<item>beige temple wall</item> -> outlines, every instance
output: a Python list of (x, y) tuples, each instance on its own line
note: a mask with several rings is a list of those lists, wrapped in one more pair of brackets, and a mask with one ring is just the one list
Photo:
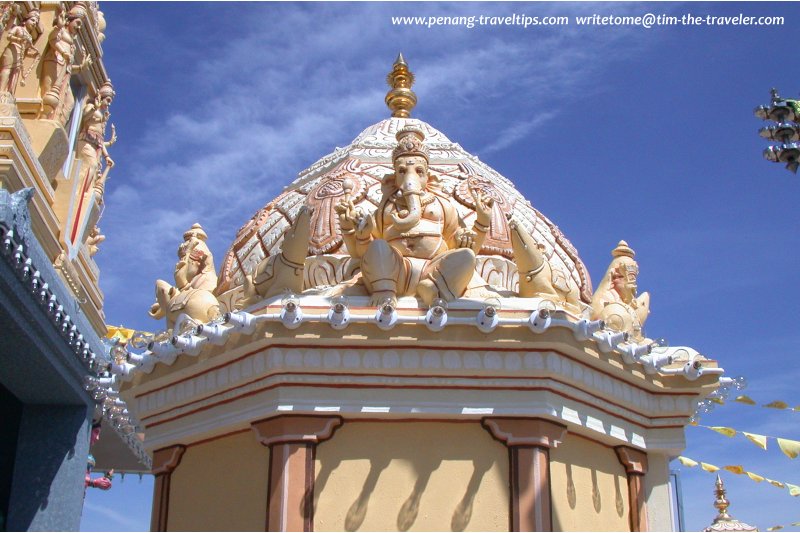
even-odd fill
[(257, 442), (253, 432), (249, 429), (244, 432), (188, 447), (178, 467), (172, 472), (167, 527), (170, 531), (265, 531), (269, 459), (269, 450)]
[(493, 439), (478, 423), (418, 422), (358, 422), (348, 421), (334, 434), (333, 438), (319, 445), (316, 452), (316, 472), (314, 528), (321, 531), (509, 531), (508, 449)]
[(551, 466), (551, 486), (554, 531), (629, 531), (628, 513), (629, 509), (627, 479), (624, 467), (620, 463), (613, 449), (587, 439), (568, 433), (562, 443), (550, 450)]

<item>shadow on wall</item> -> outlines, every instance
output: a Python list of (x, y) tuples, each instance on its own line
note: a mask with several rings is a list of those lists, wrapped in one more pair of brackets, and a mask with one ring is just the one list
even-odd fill
[(468, 525), (472, 516), (473, 504), (478, 488), (483, 477), (493, 465), (494, 461), (487, 457), (480, 457), (473, 460), (473, 473), (467, 486), (464, 496), (455, 509), (451, 522), (451, 531), (464, 531)]
[(553, 506), (553, 529), (562, 531), (573, 530), (627, 530), (627, 490), (625, 469), (619, 462), (613, 449), (575, 435), (568, 435), (558, 447), (551, 449), (551, 475)]
[[(484, 477), (495, 466), (504, 470), (508, 465), (498, 465), (497, 454), (486, 454), (471, 448), (470, 441), (475, 444), (474, 435), (461, 434), (465, 424), (446, 424), (447, 428), (455, 430), (456, 438), (442, 436), (441, 428), (431, 423), (362, 424), (350, 423), (339, 430), (337, 438), (321, 444), (318, 450), (314, 500), (316, 528), (318, 517), (329, 520), (318, 525), (321, 529), (342, 528), (347, 531), (366, 529), (408, 531), (415, 527), (431, 530), (430, 520), (446, 518), (447, 508), (441, 508), (443, 516), (431, 517), (424, 509), (434, 500), (449, 501), (446, 505), (453, 509), (450, 521), (451, 531), (465, 531), (473, 518), (473, 507)], [(500, 446), (486, 432), (484, 445)], [(454, 468), (458, 468), (458, 479), (450, 478)], [(327, 491), (328, 496), (322, 496), (324, 511), (320, 507), (320, 496)], [(341, 506), (340, 510), (331, 510), (332, 505)], [(505, 449), (500, 448), (500, 457), (505, 456)], [(374, 424), (383, 427), (367, 429)], [(349, 502), (346, 513), (340, 515)], [(446, 529), (443, 524), (436, 529)], [(360, 486), (357, 496), (354, 490)]]

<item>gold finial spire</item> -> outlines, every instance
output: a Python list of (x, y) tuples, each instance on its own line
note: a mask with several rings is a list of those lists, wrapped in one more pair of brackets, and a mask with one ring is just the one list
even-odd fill
[(415, 106), (417, 102), (416, 94), (410, 89), (414, 82), (414, 74), (409, 69), (401, 52), (394, 63), (393, 70), (387, 75), (387, 82), (391, 89), (387, 94), (385, 100), (387, 105), (392, 112), (392, 117), (406, 118), (410, 116), (410, 112)]
[(730, 520), (731, 518), (727, 511), (730, 504), (726, 497), (726, 491), (720, 476), (718, 473), (715, 485), (715, 495), (716, 497), (714, 507), (719, 511), (716, 520)]
[(726, 496), (726, 491), (719, 473), (715, 483), (715, 498), (714, 507), (719, 511), (711, 526), (704, 529), (705, 532), (736, 532), (740, 531), (745, 532), (758, 531), (758, 529), (745, 523), (738, 521), (729, 515), (728, 510), (730, 503)]

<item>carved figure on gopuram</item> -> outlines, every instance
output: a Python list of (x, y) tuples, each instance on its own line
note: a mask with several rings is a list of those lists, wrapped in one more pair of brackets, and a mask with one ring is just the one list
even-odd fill
[(75, 103), (70, 84), (70, 78), (73, 73), (78, 73), (93, 63), (90, 56), (86, 55), (81, 63), (73, 64), (78, 46), (77, 35), (87, 15), (86, 8), (81, 4), (76, 4), (67, 13), (62, 9), (56, 18), (53, 29), (48, 38), (48, 46), (44, 54), (40, 87), (42, 106), (39, 117), (50, 120), (55, 120), (64, 126), (67, 121)]
[(310, 235), (310, 222), (313, 211), (304, 205), (299, 211), (297, 217), (291, 227), (286, 233), (283, 240), (280, 253), (266, 258), (260, 262), (253, 274), (245, 277), (243, 296), (239, 303), (239, 307), (246, 307), (263, 299), (286, 291), (299, 294), (303, 289), (305, 263)]
[(463, 295), (475, 271), (476, 255), (485, 239), (492, 217), (492, 199), (473, 188), (476, 216), (472, 229), (468, 228), (459, 214), (454, 199), (445, 195), (438, 187), (438, 180), (429, 171), (428, 149), (423, 142), (425, 137), (421, 130), (409, 127), (396, 133), (397, 145), (392, 154), (394, 173), (384, 177), (381, 200), (375, 213), (365, 214), (350, 201), (342, 200), (336, 207), (345, 246), (352, 257), (360, 258), (363, 281), (371, 297), (371, 304), (376, 306), (389, 302), (395, 303), (398, 297), (416, 295), (429, 307), (437, 297), (451, 302)]
[(621, 241), (612, 252), (613, 259), (592, 299), (592, 319), (603, 319), (609, 328), (629, 333), (632, 339), (638, 341), (644, 340), (642, 329), (649, 314), (650, 295), (646, 292), (637, 296), (638, 287), (637, 282), (639, 271), (638, 265), (634, 259), (635, 253), (625, 241)]
[(35, 39), (44, 31), (40, 25), (40, 11), (32, 8), (26, 15), (23, 21), (8, 32), (8, 44), (0, 56), (0, 91), (15, 94), (18, 83), (24, 86), (26, 79), (34, 64), (24, 71), (24, 62), (27, 57), (38, 58), (40, 54), (34, 46)]
[(86, 242), (89, 252), (90, 257), (94, 257), (99, 250), (99, 244), (103, 242), (107, 237), (101, 233), (99, 226), (95, 225), (89, 233)]
[(111, 138), (106, 142), (105, 133), (110, 116), (109, 108), (115, 95), (112, 83), (108, 80), (100, 88), (94, 100), (87, 103), (84, 107), (78, 140), (76, 147), (77, 155), (82, 164), (82, 174), (84, 178), (84, 185), (87, 189), (91, 186), (96, 190), (102, 199), (105, 185), (110, 169), (114, 167), (114, 161), (109, 155), (107, 148), (113, 145), (117, 139), (115, 127), (111, 124)]
[(166, 317), (168, 329), (173, 329), (180, 315), (184, 314), (192, 320), (203, 323), (215, 319), (219, 314), (219, 303), (212, 292), (217, 284), (217, 276), (211, 251), (206, 243), (207, 235), (199, 224), (194, 224), (184, 235), (184, 241), (178, 248), (178, 261), (175, 266), (174, 276), (175, 286), (163, 280), (156, 280), (156, 302), (150, 307), (149, 315), (157, 320)]
[(101, 86), (94, 100), (85, 105), (76, 146), (76, 156), (81, 165), (77, 179), (79, 188), (78, 204), (73, 215), (72, 230), (70, 237), (72, 242), (77, 242), (79, 229), (83, 227), (83, 219), (90, 208), (91, 195), (92, 191), (97, 194), (98, 203), (102, 204), (105, 184), (110, 170), (114, 167), (114, 162), (109, 155), (107, 148), (115, 143), (117, 139), (115, 128), (111, 125), (112, 135), (109, 141), (105, 141), (105, 131), (110, 115), (108, 109), (115, 94), (111, 82), (106, 82)]
[(519, 289), (518, 296), (523, 297), (540, 297), (552, 299), (556, 302), (569, 304), (578, 309), (580, 297), (580, 293), (577, 285), (560, 282), (565, 278), (555, 276), (552, 268), (545, 255), (545, 248), (543, 244), (537, 243), (533, 237), (524, 227), (509, 214), (509, 225), (515, 262), (519, 273)]

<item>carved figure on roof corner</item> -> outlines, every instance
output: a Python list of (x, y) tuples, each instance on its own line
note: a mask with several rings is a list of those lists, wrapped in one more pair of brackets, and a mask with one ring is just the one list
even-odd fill
[(218, 282), (212, 254), (206, 243), (207, 235), (199, 224), (194, 224), (184, 235), (184, 241), (178, 248), (178, 261), (175, 266), (174, 276), (175, 286), (163, 280), (156, 280), (156, 302), (150, 307), (149, 315), (156, 319), (167, 318), (167, 328), (173, 329), (180, 315), (184, 314), (193, 320), (205, 323), (219, 316), (219, 303), (213, 292)]
[(75, 103), (70, 84), (70, 79), (72, 75), (80, 72), (92, 64), (90, 55), (85, 54), (81, 63), (74, 64), (75, 58), (78, 47), (77, 35), (88, 15), (85, 6), (77, 3), (67, 12), (62, 8), (56, 18), (53, 29), (48, 38), (48, 45), (42, 60), (42, 72), (40, 84), (40, 91), (42, 102), (39, 118), (58, 121), (63, 127), (66, 123)]
[(34, 64), (24, 71), (24, 62), (27, 57), (38, 59), (40, 54), (34, 46), (35, 41), (43, 31), (40, 24), (40, 12), (36, 9), (32, 9), (27, 13), (22, 21), (8, 32), (8, 44), (0, 56), (0, 91), (15, 94), (18, 84), (25, 85), (26, 79)]
[(303, 290), (305, 262), (311, 231), (311, 218), (313, 211), (304, 205), (299, 211), (296, 219), (285, 235), (281, 247), (281, 253), (266, 258), (259, 263), (254, 273), (245, 277), (243, 296), (238, 305), (242, 308), (247, 307), (263, 299), (288, 291), (294, 293), (299, 293)]
[[(112, 487), (112, 482), (114, 471), (113, 469), (107, 472), (101, 477), (92, 478), (91, 473), (96, 464), (94, 456), (90, 453), (87, 460), (87, 469), (84, 484), (84, 488), (95, 488), (106, 491)], [(97, 421), (92, 424), (90, 439), (90, 447), (94, 446), (99, 441), (101, 429), (101, 422)]]
[(519, 275), (519, 296), (524, 298), (535, 297), (550, 298), (557, 302), (566, 303), (578, 308), (580, 296), (578, 287), (573, 284), (558, 283), (554, 278), (554, 272), (544, 253), (545, 247), (541, 244), (537, 243), (526, 229), (509, 215), (509, 225), (514, 256)]
[(615, 330), (628, 332), (633, 340), (640, 341), (644, 340), (642, 329), (649, 314), (650, 295), (646, 292), (637, 296), (638, 287), (637, 282), (639, 271), (638, 265), (634, 259), (635, 253), (625, 241), (621, 241), (612, 252), (613, 259), (609, 266), (592, 299), (592, 319), (603, 319), (608, 327)]
[(408, 127), (399, 131), (396, 136), (398, 143), (392, 154), (394, 173), (384, 177), (381, 200), (376, 211), (367, 215), (345, 198), (336, 207), (344, 242), (350, 255), (361, 260), (362, 277), (373, 305), (379, 305), (389, 300), (395, 303), (398, 297), (416, 295), (429, 307), (437, 297), (449, 302), (462, 296), (470, 283), (475, 270), (477, 251), (481, 248), (491, 221), (493, 200), (472, 189), (477, 217), (472, 228), (467, 228), (456, 207), (455, 200), (445, 195), (438, 186), (438, 180), (429, 171), (429, 157), (422, 130)]

